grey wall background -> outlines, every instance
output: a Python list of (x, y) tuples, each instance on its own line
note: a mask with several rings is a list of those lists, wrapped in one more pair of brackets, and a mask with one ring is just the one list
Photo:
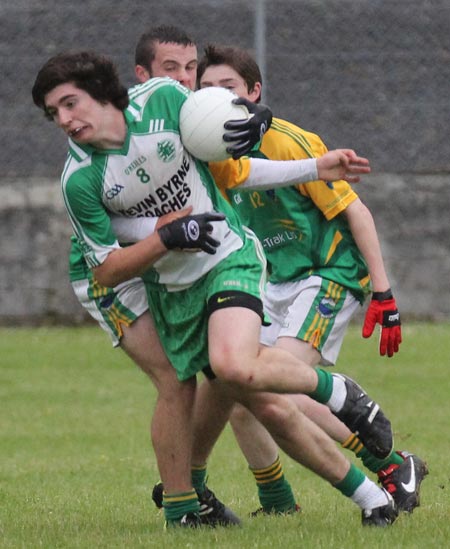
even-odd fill
[[(0, 6), (0, 102), (2, 122), (0, 126), (0, 227), (1, 231), (0, 298), (0, 323), (48, 321), (80, 322), (86, 320), (67, 283), (67, 255), (70, 230), (60, 198), (58, 180), (66, 152), (65, 139), (32, 104), (30, 90), (39, 67), (53, 54), (69, 48), (89, 48), (110, 55), (117, 63), (126, 84), (132, 85), (134, 48), (138, 36), (153, 24), (174, 24), (185, 27), (201, 48), (209, 41), (237, 45), (253, 50), (265, 67), (265, 100), (276, 114), (320, 134), (329, 147), (352, 147), (371, 160), (373, 172), (356, 190), (374, 213), (392, 285), (404, 316), (423, 318), (450, 318), (450, 142), (449, 137), (450, 103), (450, 3), (446, 0), (214, 0), (136, 0), (132, 3), (101, 0), (70, 1), (3, 0)], [(256, 33), (263, 12), (265, 16), (264, 41)]]

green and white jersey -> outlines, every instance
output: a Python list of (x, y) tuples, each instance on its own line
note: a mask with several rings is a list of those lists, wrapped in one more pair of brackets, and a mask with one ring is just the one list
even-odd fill
[(101, 150), (88, 146), (81, 146), (69, 140), (70, 148), (62, 177), (63, 197), (77, 238), (71, 256), (71, 278), (79, 278), (81, 272), (79, 250), (81, 250), (88, 267), (93, 268), (104, 262), (110, 252), (120, 247), (111, 226), (109, 214), (113, 213), (127, 217), (159, 216), (191, 206), (194, 214), (210, 211), (222, 211), (228, 216), (225, 221), (214, 223), (213, 237), (222, 242), (215, 255), (199, 252), (170, 251), (143, 276), (144, 282), (165, 285), (169, 291), (176, 291), (191, 285), (231, 253), (241, 247), (245, 237), (236, 214), (217, 189), (206, 164), (194, 158), (184, 149), (179, 133), (179, 112), (190, 91), (169, 78), (154, 78), (129, 90), (130, 104), (124, 114), (128, 131), (122, 149)]

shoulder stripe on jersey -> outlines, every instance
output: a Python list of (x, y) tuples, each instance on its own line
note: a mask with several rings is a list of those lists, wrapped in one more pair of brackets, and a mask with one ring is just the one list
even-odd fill
[(163, 86), (171, 85), (175, 85), (176, 82), (168, 77), (161, 77), (156, 78), (152, 78), (144, 83), (138, 85), (133, 87), (128, 90), (130, 101), (134, 101), (141, 96), (153, 93), (158, 89)]
[(125, 111), (125, 115), (128, 119), (137, 120), (142, 116), (143, 104), (147, 102), (152, 95), (162, 87), (170, 87), (175, 88), (183, 93), (187, 96), (191, 92), (176, 81), (168, 77), (159, 77), (157, 78), (153, 78), (143, 83), (133, 87), (128, 90), (130, 102), (128, 107)]
[(69, 138), (68, 143), (69, 141), (69, 154), (73, 156), (74, 158), (80, 162), (84, 160), (89, 157), (89, 156), (88, 152), (87, 152), (71, 139)]
[(311, 149), (311, 145), (305, 136), (300, 133), (295, 131), (286, 125), (282, 124), (280, 120), (274, 120), (270, 128), (280, 133), (282, 133), (290, 137), (298, 146), (304, 150), (307, 155), (311, 158), (315, 156)]
[(301, 140), (305, 145), (307, 147), (312, 147), (309, 141), (300, 128), (294, 128), (283, 120), (281, 119), (274, 119), (271, 127), (282, 133), (289, 135), (295, 139)]
[(71, 157), (69, 155), (64, 166), (64, 168), (61, 177), (61, 181), (63, 189), (63, 193), (66, 180), (66, 175), (69, 170), (69, 166), (72, 161), (73, 161)]
[(164, 127), (165, 121), (164, 119), (160, 119), (154, 120), (156, 119), (151, 119), (149, 122), (149, 131), (153, 133), (156, 132), (160, 132), (164, 131)]
[(133, 119), (138, 118), (136, 117), (140, 114), (140, 110), (139, 107), (135, 102), (130, 100), (129, 106), (127, 107), (126, 111), (131, 115)]
[[(74, 232), (80, 240), (85, 241), (91, 249), (95, 248), (96, 243), (86, 234), (74, 213), (71, 207), (67, 197), (66, 187), (71, 175), (70, 172), (77, 171), (78, 166), (76, 166), (74, 170), (72, 164), (76, 161), (71, 157), (69, 157), (64, 167), (63, 173), (61, 177), (62, 194), (64, 203), (69, 216), (70, 221), (73, 228)], [(94, 267), (98, 265), (98, 262), (85, 256), (85, 259), (89, 267)], [(106, 161), (103, 168), (103, 173), (106, 168)]]
[(64, 203), (66, 208), (69, 215), (69, 218), (73, 227), (74, 231), (78, 237), (82, 236), (83, 232), (81, 226), (73, 212), (73, 211), (67, 198), (66, 190), (66, 186), (68, 178), (62, 181), (62, 191)]

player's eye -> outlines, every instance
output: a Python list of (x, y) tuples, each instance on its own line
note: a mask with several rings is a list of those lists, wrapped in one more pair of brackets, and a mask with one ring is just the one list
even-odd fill
[(55, 120), (57, 113), (55, 109), (51, 109), (47, 108), (45, 110), (45, 114), (48, 119), (55, 121)]

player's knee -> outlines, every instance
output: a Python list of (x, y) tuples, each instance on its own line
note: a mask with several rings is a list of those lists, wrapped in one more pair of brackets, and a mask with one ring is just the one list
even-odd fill
[(217, 362), (211, 362), (211, 367), (214, 373), (220, 381), (227, 383), (234, 384), (240, 384), (240, 376), (238, 368), (233, 366), (231, 363)]
[(255, 377), (250, 369), (239, 362), (223, 362), (221, 361), (215, 364), (211, 363), (211, 366), (215, 374), (220, 381), (236, 386), (238, 388), (245, 390), (250, 390), (255, 389)]
[(158, 398), (163, 400), (170, 401), (177, 399), (184, 401), (189, 401), (195, 396), (196, 386), (195, 380), (191, 379), (183, 381), (178, 380), (176, 376), (169, 375), (157, 377), (152, 380), (158, 392)]
[(215, 347), (215, 348), (210, 349), (210, 366), (217, 378), (221, 381), (228, 383), (234, 383), (239, 376), (239, 371), (238, 373), (239, 366), (238, 361), (236, 361), (233, 353), (226, 350), (227, 349)]

